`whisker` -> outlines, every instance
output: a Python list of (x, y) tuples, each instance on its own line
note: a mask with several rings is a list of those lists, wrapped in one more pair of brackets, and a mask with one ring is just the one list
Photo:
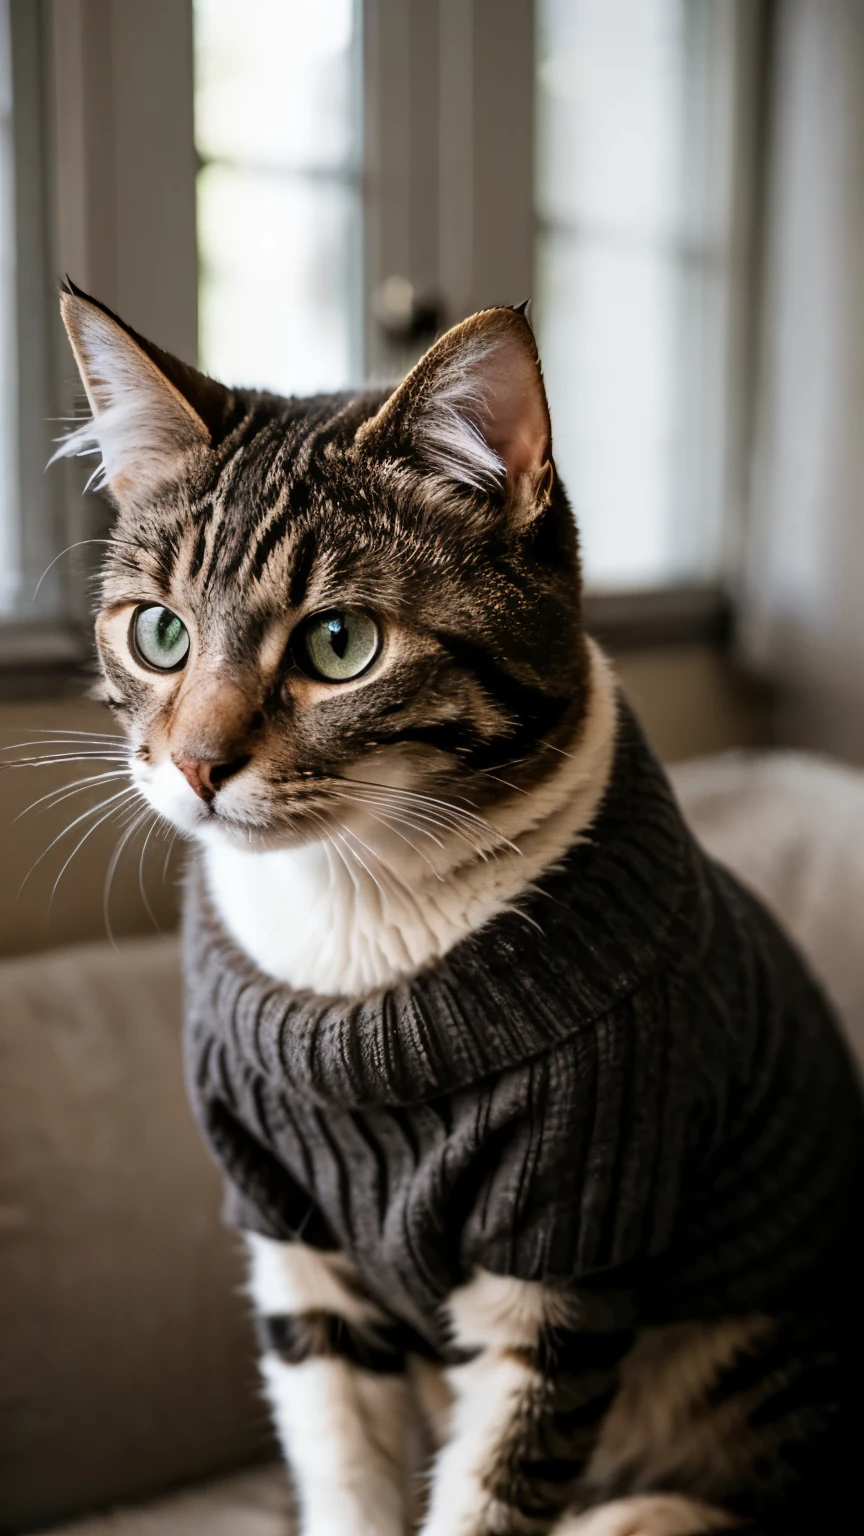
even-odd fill
[(354, 778), (343, 781), (349, 784), (384, 792), (390, 795), (411, 800), (418, 803), (424, 803), (446, 812), (452, 816), (461, 818), (480, 825), (486, 829), (490, 829), (490, 823), (473, 810), (467, 811), (449, 801), (417, 791), (397, 786), (382, 784), (375, 781), (358, 780)]
[[(466, 812), (448, 802), (409, 790), (397, 789), (393, 786), (373, 785), (375, 790), (393, 795), (409, 803), (416, 798), (422, 803), (437, 806), (442, 814), (446, 814), (470, 827), (474, 827), (493, 840), (495, 845), (510, 848), (513, 852), (520, 853), (519, 848), (484, 818), (472, 812)], [(359, 783), (364, 786), (372, 781), (344, 780), (352, 786)]]
[(126, 792), (128, 798), (124, 804), (113, 806), (86, 831), (68, 856), (54, 882), (48, 904), (48, 909), (50, 913), (54, 897), (65, 872), (82, 846), (97, 829), (116, 814), (125, 809), (131, 799), (139, 792), (135, 789)]
[[(468, 806), (475, 807), (476, 803), (466, 796), (453, 792), (453, 799), (442, 802), (439, 797), (423, 792), (396, 785), (385, 784), (380, 781), (375, 781), (360, 779), (352, 777), (345, 781), (353, 784), (366, 786), (377, 789), (386, 788), (392, 792), (402, 794), (421, 799), (433, 801), (440, 804), (445, 804), (455, 811), (460, 809), (452, 800), (459, 801)], [(464, 814), (474, 814), (473, 810)]]
[[(473, 827), (479, 825), (475, 821), (460, 815), (456, 812), (445, 807), (435, 808), (424, 802), (417, 803), (408, 797), (391, 795), (382, 791), (360, 789), (358, 800), (372, 804), (382, 804), (393, 805), (404, 811), (429, 820), (431, 824), (452, 830), (465, 824)], [(489, 830), (485, 824), (481, 824), (484, 830)]]
[(23, 817), (38, 806), (52, 801), (56, 805), (89, 787), (104, 783), (115, 779), (128, 777), (124, 770), (118, 770), (112, 772), (90, 776), (78, 781), (72, 786), (62, 786), (51, 791), (32, 802), (13, 819), (13, 825)]
[[(123, 538), (119, 535), (115, 534), (108, 538), (91, 537), (73, 542), (54, 557), (45, 568), (36, 585), (31, 599), (31, 603), (35, 601), (43, 581), (55, 564), (62, 558), (76, 549), (89, 545), (105, 545), (114, 547), (116, 551), (119, 545), (125, 544), (139, 553), (143, 553), (141, 546), (133, 540)], [(132, 564), (128, 556), (119, 555), (121, 559), (125, 558), (128, 563)], [(55, 456), (48, 462), (54, 462)], [(138, 569), (137, 562), (133, 568)]]
[[(339, 796), (340, 799), (358, 804), (364, 807), (370, 816), (374, 814), (370, 807), (375, 806), (387, 813), (394, 820), (410, 827), (421, 835), (427, 836), (443, 850), (444, 844), (428, 827), (434, 826), (457, 837), (482, 859), (488, 858), (491, 849), (483, 847), (481, 843), (471, 839), (460, 826), (423, 812), (414, 811), (412, 815), (407, 814), (404, 807), (400, 810), (394, 810), (388, 800), (365, 797)], [(425, 821), (429, 826), (421, 825)], [(491, 835), (487, 839), (491, 843)]]
[(484, 776), (489, 778), (504, 785), (515, 792), (530, 797), (530, 791), (513, 784), (490, 770), (480, 770)]
[(364, 846), (363, 841), (343, 826), (342, 831), (335, 834), (345, 845), (352, 857), (360, 864), (374, 884), (378, 891), (381, 905), (381, 913), (383, 918), (385, 912), (386, 894), (379, 881), (359, 853), (348, 844), (346, 840), (347, 836), (352, 836)]
[(56, 727), (30, 727), (36, 736), (43, 736), (62, 741), (80, 737), (105, 741), (116, 741), (121, 742), (126, 740), (125, 735), (119, 731), (105, 732), (94, 732), (68, 728), (63, 731), (57, 731)]
[(495, 771), (509, 768), (513, 766), (517, 766), (529, 761), (528, 757), (523, 755), (521, 758), (508, 760), (501, 763), (495, 764), (493, 769), (483, 769), (477, 770), (482, 774), (489, 775)]
[(138, 886), (146, 912), (154, 926), (159, 933), (163, 932), (161, 925), (155, 915), (146, 892), (144, 880), (144, 864), (147, 848), (154, 831), (161, 823), (160, 813), (154, 813), (152, 821), (144, 839), (139, 857), (138, 874)]
[(163, 883), (166, 881), (170, 858), (175, 844), (180, 833), (178, 828), (174, 828), (173, 833), (168, 844), (163, 864), (161, 878)]
[(84, 752), (93, 752), (104, 749), (129, 752), (129, 748), (122, 737), (116, 737), (92, 740), (88, 738), (44, 738), (11, 743), (0, 747), (0, 752), (6, 753), (18, 750), (33, 749), (41, 749), (42, 753), (54, 751), (63, 752), (79, 751)]
[(36, 585), (31, 599), (31, 603), (35, 601), (43, 581), (57, 562), (67, 554), (78, 548), (93, 544), (111, 545), (114, 539), (94, 538), (87, 538), (72, 543), (57, 554), (44, 569)]
[(122, 798), (129, 797), (138, 791), (127, 789), (120, 791), (81, 814), (59, 833), (33, 863), (24, 878), (18, 891), (16, 899), (20, 896), (27, 882), (34, 871), (55, 845), (70, 831), (84, 820)]
[[(377, 806), (379, 810), (387, 810), (390, 803), (384, 800), (347, 795), (341, 795), (337, 798), (344, 803), (352, 803), (364, 807), (373, 819), (380, 820), (372, 811), (371, 806)], [(435, 834), (427, 830), (400, 812), (391, 809), (389, 813), (394, 821), (400, 822), (429, 837), (443, 850), (444, 844)], [(452, 830), (443, 823), (437, 821), (430, 817), (424, 817), (432, 825)]]
[[(427, 865), (437, 878), (442, 878), (430, 860), (416, 844), (383, 816), (370, 811), (369, 815), (377, 822), (392, 832), (410, 847)], [(429, 836), (443, 850), (444, 845), (431, 833), (420, 827), (416, 827), (410, 821), (393, 815), (393, 821), (397, 820), (417, 831), (422, 835)]]
[[(380, 853), (351, 829), (340, 823), (343, 832), (361, 844), (371, 856), (375, 858), (396, 890), (408, 896), (410, 900), (414, 900), (414, 894), (407, 882)], [(365, 864), (356, 851), (351, 849), (352, 854), (367, 870), (374, 881), (375, 877)], [(443, 882), (443, 877), (433, 870), (438, 879)], [(375, 884), (382, 890), (376, 879)]]
[(147, 818), (150, 810), (149, 805), (145, 805), (144, 809), (134, 816), (130, 824), (122, 834), (112, 854), (106, 873), (103, 889), (103, 917), (108, 939), (115, 951), (119, 952), (110, 920), (110, 894), (114, 876), (124, 848), (134, 834)]
[(42, 754), (33, 757), (14, 759), (0, 764), (0, 768), (32, 767), (73, 762), (130, 762), (129, 754), (103, 751), (88, 750), (74, 753), (68, 751), (61, 753)]

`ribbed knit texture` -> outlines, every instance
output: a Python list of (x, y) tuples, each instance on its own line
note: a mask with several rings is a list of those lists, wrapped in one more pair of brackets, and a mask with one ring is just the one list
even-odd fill
[(644, 1321), (780, 1309), (798, 1293), (833, 1288), (840, 1260), (849, 1280), (849, 1232), (857, 1230), (864, 1177), (864, 1120), (856, 1078), (826, 1003), (801, 961), (762, 907), (696, 846), (630, 711), (621, 704), (613, 779), (590, 835), (511, 912), (501, 916), (414, 979), (359, 1003), (298, 993), (261, 975), (222, 931), (209, 903), (200, 869), (190, 876), (185, 926), (188, 1082), (198, 1121), (229, 1182), (228, 1219), (274, 1237), (340, 1247), (352, 1255), (374, 1296), (443, 1351), (439, 1303), (476, 1265), (525, 1279), (626, 1284)]

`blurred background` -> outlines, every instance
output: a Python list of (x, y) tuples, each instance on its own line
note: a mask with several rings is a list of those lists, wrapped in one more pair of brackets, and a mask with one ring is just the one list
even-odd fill
[[(57, 314), (56, 283), (64, 271), (147, 336), (225, 381), (299, 394), (398, 378), (439, 331), (481, 306), (530, 300), (551, 401), (555, 452), (583, 533), (591, 626), (608, 647), (661, 755), (669, 762), (738, 747), (807, 747), (855, 764), (864, 761), (864, 285), (864, 4), (859, 0), (0, 0), (0, 741), (6, 757), (56, 757), (0, 775), (0, 951), (11, 968), (0, 1008), (22, 987), (34, 1019), (43, 1017), (28, 954), (41, 953), (54, 997), (85, 994), (62, 943), (91, 943), (87, 986), (109, 1020), (127, 991), (174, 1016), (176, 954), (142, 935), (176, 922), (178, 862), (163, 833), (87, 816), (103, 789), (63, 790), (81, 771), (66, 759), (112, 724), (84, 695), (92, 664), (89, 594), (111, 512), (85, 488), (90, 464), (44, 465), (82, 396)], [(113, 1490), (125, 1495), (212, 1468), (234, 1421), (230, 1413), (169, 1465), (154, 1452), (158, 1475), (114, 1476)], [(53, 1504), (23, 1503), (9, 1531), (94, 1498), (100, 1471), (80, 1472), (88, 1441)], [(138, 1433), (151, 1445), (158, 1395), (152, 1381)], [(106, 933), (128, 942), (105, 981)], [(94, 1134), (86, 1090), (75, 1135)], [(0, 1229), (19, 1220), (0, 1199)], [(145, 1094), (141, 1125), (158, 1134)], [(52, 1169), (63, 1139), (40, 1151)], [(188, 1308), (201, 1310), (200, 1291), (189, 1281)], [(207, 1357), (221, 1384), (219, 1347)]]
[[(225, 381), (300, 393), (397, 378), (441, 329), (483, 305), (531, 300), (552, 406), (555, 451), (583, 532), (591, 625), (613, 651), (659, 749), (668, 760), (744, 743), (802, 743), (858, 760), (864, 755), (861, 473), (864, 312), (858, 274), (864, 252), (864, 8), (851, 0), (253, 0), (0, 0), (0, 692), (18, 706), (1, 727), (105, 729), (101, 712), (76, 702), (90, 653), (89, 586), (110, 513), (85, 487), (88, 464), (43, 467), (82, 395), (56, 313), (56, 278), (65, 271), (148, 336)], [(19, 902), (0, 906), (0, 943), (11, 950), (104, 931), (101, 879), (116, 839), (113, 823), (95, 829), (44, 915), (62, 857), (42, 860)], [(147, 926), (131, 844), (118, 862), (111, 904), (118, 933)], [(11, 833), (10, 860), (21, 877), (64, 820), (49, 807)], [(155, 833), (144, 866), (158, 914), (170, 916), (174, 897)], [(12, 816), (29, 803), (32, 775), (7, 775)]]

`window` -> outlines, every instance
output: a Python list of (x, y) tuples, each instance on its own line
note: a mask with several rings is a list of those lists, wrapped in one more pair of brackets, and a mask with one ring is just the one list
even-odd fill
[(711, 0), (538, 0), (537, 319), (555, 431), (556, 457), (580, 519), (589, 578), (595, 586), (647, 586), (717, 575), (724, 510), (731, 289), (734, 53), (730, 23), (734, 8)]
[(349, 0), (195, 0), (196, 140), (202, 163), (198, 178), (201, 359), (206, 370), (232, 383), (258, 386), (289, 394), (337, 389), (362, 382), (362, 249), (359, 7)]
[(435, 331), (484, 304), (533, 298), (560, 463), (583, 531), (589, 586), (631, 590), (718, 579), (740, 451), (740, 294), (744, 290), (747, 170), (739, 80), (757, 0), (382, 0), (192, 0), (111, 7), (110, 29), (96, 0), (0, 0), (0, 654), (20, 659), (23, 629), (34, 658), (59, 655), (61, 628), (70, 665), (89, 641), (86, 565), (96, 560), (108, 512), (81, 492), (91, 465), (68, 463), (43, 473), (62, 419), (82, 403), (55, 309), (55, 281), (64, 271), (165, 347), (202, 366), (227, 381), (301, 394), (396, 376)]
[(7, 614), (16, 607), (20, 583), (20, 552), (18, 542), (17, 428), (18, 414), (17, 390), (16, 277), (11, 35), (9, 0), (0, 0), (0, 615)]
[(0, 655), (22, 658), (27, 651), (69, 654), (75, 648), (56, 621), (70, 609), (69, 572), (52, 560), (65, 545), (81, 535), (68, 531), (60, 479), (44, 474), (52, 439), (59, 431), (57, 417), (64, 413), (55, 389), (48, 314), (55, 301), (46, 205), (47, 173), (45, 106), (46, 63), (44, 6), (24, 0), (0, 0), (0, 617), (3, 621)]
[[(591, 586), (616, 589), (715, 579), (720, 568), (733, 422), (731, 331), (735, 298), (733, 180), (736, 115), (735, 5), (722, 0), (534, 0), (535, 60), (530, 57), (530, 6), (505, 0), (491, 12), (434, 0), (196, 0), (196, 135), (202, 166), (198, 179), (201, 345), (204, 366), (223, 378), (293, 392), (342, 387), (413, 355), (381, 344), (381, 315), (363, 316), (389, 286), (426, 294), (447, 324), (482, 303), (522, 299), (530, 288), (550, 397), (558, 462), (578, 513)], [(503, 93), (514, 115), (533, 97), (536, 134), (534, 189), (513, 172), (516, 140), (495, 116)], [(514, 277), (513, 242), (536, 227), (534, 276)], [(399, 266), (372, 272), (382, 222)], [(364, 73), (367, 119), (384, 126), (377, 145), (362, 143)], [(452, 274), (473, 262), (473, 282)]]

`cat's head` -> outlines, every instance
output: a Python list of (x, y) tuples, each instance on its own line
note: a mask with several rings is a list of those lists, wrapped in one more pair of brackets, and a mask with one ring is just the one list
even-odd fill
[(521, 311), (487, 309), (444, 335), (395, 391), (293, 399), (222, 387), (145, 341), (102, 306), (71, 286), (61, 294), (63, 316), (92, 411), (92, 420), (67, 439), (60, 452), (98, 451), (116, 517), (105, 561), (96, 629), (105, 701), (118, 712), (131, 739), (133, 775), (151, 804), (187, 835), (267, 848), (315, 838), (352, 815), (352, 800), (374, 806), (375, 785), (386, 784), (449, 803), (483, 809), (503, 794), (525, 790), (556, 767), (555, 750), (574, 737), (585, 707), (586, 665), (575, 527), (552, 462), (549, 415), (533, 333)]

